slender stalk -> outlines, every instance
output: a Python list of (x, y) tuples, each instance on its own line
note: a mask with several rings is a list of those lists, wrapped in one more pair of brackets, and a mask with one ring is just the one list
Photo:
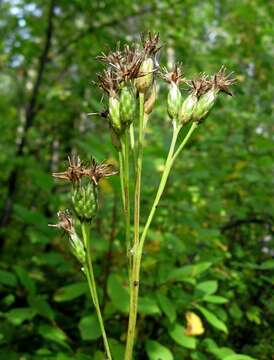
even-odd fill
[(118, 152), (119, 158), (119, 172), (120, 176), (121, 190), (121, 194), (123, 209), (125, 212), (125, 207), (124, 184), (124, 164), (122, 151), (120, 151)]
[(106, 333), (100, 307), (99, 302), (94, 274), (93, 269), (91, 254), (90, 247), (90, 225), (84, 221), (81, 225), (84, 244), (86, 249), (86, 262), (84, 268), (88, 283), (90, 292), (91, 294), (92, 300), (94, 304), (102, 334), (104, 345), (107, 357), (107, 360), (112, 360), (110, 349), (108, 342)]
[(142, 254), (145, 239), (153, 218), (159, 202), (163, 193), (171, 168), (175, 160), (186, 144), (197, 125), (196, 123), (193, 123), (187, 134), (182, 142), (175, 152), (175, 147), (178, 135), (182, 127), (177, 127), (175, 123), (173, 123), (173, 134), (171, 143), (168, 155), (166, 161), (165, 166), (158, 189), (150, 212), (147, 220), (139, 243), (133, 260), (132, 278), (131, 287), (131, 291), (130, 308), (127, 343), (126, 347), (125, 360), (132, 360), (132, 355), (133, 351), (135, 330), (137, 317), (138, 297), (139, 291), (140, 273)]
[(139, 283), (134, 281), (133, 274), (137, 272), (135, 268), (136, 264), (136, 260), (137, 250), (139, 242), (140, 208), (141, 177), (142, 171), (143, 145), (144, 119), (144, 93), (139, 93), (139, 124), (138, 128), (139, 132), (138, 137), (138, 143), (136, 163), (135, 176), (134, 208), (134, 229), (133, 252), (132, 256), (133, 261), (132, 266), (132, 270), (130, 280), (130, 305), (128, 326), (127, 341), (125, 353), (125, 360), (131, 360), (133, 351), (135, 331), (137, 314), (138, 296)]

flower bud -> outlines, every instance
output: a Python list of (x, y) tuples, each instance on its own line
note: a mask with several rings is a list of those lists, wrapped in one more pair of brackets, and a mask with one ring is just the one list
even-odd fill
[(121, 122), (127, 126), (133, 121), (136, 109), (136, 99), (133, 93), (129, 88), (125, 86), (125, 87), (122, 88), (120, 96), (120, 116)]
[(80, 221), (91, 221), (95, 217), (97, 210), (98, 206), (97, 195), (97, 191), (95, 186), (92, 182), (88, 182), (84, 184), (77, 187), (73, 190), (72, 198), (72, 202), (74, 207), (75, 212)]
[(179, 112), (182, 100), (182, 96), (180, 91), (177, 85), (173, 82), (171, 82), (171, 83), (169, 86), (169, 90), (167, 102), (167, 110), (169, 115), (171, 119), (177, 119), (178, 117)]
[(180, 109), (179, 114), (179, 120), (182, 125), (188, 123), (191, 119), (198, 100), (196, 96), (194, 94), (190, 94), (183, 102)]
[(155, 83), (154, 83), (152, 87), (151, 92), (148, 98), (145, 100), (144, 109), (145, 114), (149, 115), (152, 111), (157, 97), (157, 89)]
[(82, 241), (78, 236), (75, 231), (74, 232), (70, 234), (70, 244), (71, 250), (73, 254), (82, 265), (86, 264), (85, 263), (85, 249)]
[(118, 132), (121, 131), (120, 112), (119, 108), (120, 104), (119, 100), (115, 97), (114, 96), (110, 96), (109, 99), (109, 116), (112, 127)]
[(143, 62), (141, 66), (140, 66), (138, 78), (135, 81), (135, 85), (137, 89), (140, 93), (145, 93), (153, 83), (153, 71), (154, 65), (153, 60), (151, 57), (147, 57)]
[(193, 120), (197, 122), (200, 122), (205, 119), (216, 102), (218, 90), (217, 92), (216, 89), (212, 88), (200, 97), (193, 113)]

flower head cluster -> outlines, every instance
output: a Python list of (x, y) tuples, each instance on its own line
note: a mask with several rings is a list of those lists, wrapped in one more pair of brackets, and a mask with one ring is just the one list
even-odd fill
[[(162, 77), (169, 85), (169, 91), (167, 104), (168, 112), (171, 118), (175, 120), (182, 125), (187, 123), (192, 120), (199, 122), (203, 121), (209, 113), (216, 101), (219, 92), (223, 92), (229, 95), (233, 95), (229, 88), (229, 86), (235, 83), (235, 79), (231, 78), (231, 74), (227, 74), (224, 66), (215, 74), (211, 77), (202, 72), (197, 78), (190, 80), (185, 80), (182, 76), (182, 71), (179, 65), (175, 65), (174, 69), (169, 72), (165, 69), (162, 73)], [(188, 96), (183, 101), (179, 86), (180, 82), (184, 82), (188, 85), (190, 92)]]
[[(133, 46), (126, 45), (123, 47), (118, 46), (115, 51), (107, 54), (103, 53), (96, 58), (103, 62), (106, 66), (102, 73), (98, 75), (98, 83), (100, 88), (107, 94), (109, 99), (108, 110), (108, 115), (111, 131), (119, 138), (134, 120), (136, 114), (138, 93), (145, 93), (148, 99), (152, 93), (153, 97), (155, 94), (153, 87), (154, 75), (157, 70), (155, 55), (160, 50), (159, 41), (159, 34), (148, 33), (147, 35), (142, 34), (141, 41)], [(148, 111), (152, 111), (152, 106), (150, 106)], [(150, 100), (150, 105), (154, 103)]]

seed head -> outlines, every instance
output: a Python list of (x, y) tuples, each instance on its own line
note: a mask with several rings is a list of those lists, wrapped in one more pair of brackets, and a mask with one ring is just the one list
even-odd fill
[(187, 80), (186, 82), (187, 84), (190, 88), (190, 92), (198, 98), (204, 94), (212, 87), (212, 83), (209, 79), (207, 75), (203, 73), (198, 78), (191, 80)]
[(103, 90), (110, 96), (115, 96), (118, 91), (119, 85), (119, 83), (117, 77), (115, 73), (112, 69), (108, 68), (109, 69), (104, 70), (102, 74), (98, 74), (97, 77), (98, 77), (98, 81), (99, 87)]
[(160, 36), (159, 38), (159, 33), (155, 34), (151, 33), (153, 32), (149, 32), (147, 33), (142, 33), (141, 35), (141, 39), (144, 52), (147, 56), (155, 56), (156, 53), (160, 50), (162, 46), (159, 46)]
[(172, 70), (170, 72), (165, 66), (162, 70), (160, 74), (163, 79), (164, 80), (170, 84), (175, 83), (173, 84), (179, 85), (183, 80), (183, 76), (182, 69), (180, 64), (175, 64)]
[(57, 178), (71, 181), (74, 184), (78, 184), (84, 174), (84, 167), (79, 157), (74, 155), (72, 157), (68, 157), (68, 159), (69, 165), (67, 170), (63, 172), (59, 172), (55, 173), (52, 174), (54, 178)]
[(233, 73), (226, 74), (226, 69), (223, 65), (216, 74), (214, 74), (211, 80), (211, 85), (217, 90), (225, 93), (231, 96), (233, 96), (233, 93), (230, 91), (229, 86), (234, 84), (236, 81), (236, 79), (231, 77)]
[(119, 172), (110, 164), (102, 163), (97, 163), (95, 159), (93, 158), (92, 158), (90, 166), (84, 169), (84, 175), (90, 178), (91, 181), (97, 186), (100, 180), (100, 179), (114, 175), (115, 175)]
[(57, 214), (58, 219), (58, 223), (56, 224), (49, 224), (50, 227), (55, 227), (61, 229), (63, 229), (66, 233), (71, 234), (75, 231), (74, 228), (73, 220), (68, 209), (64, 211), (59, 211)]

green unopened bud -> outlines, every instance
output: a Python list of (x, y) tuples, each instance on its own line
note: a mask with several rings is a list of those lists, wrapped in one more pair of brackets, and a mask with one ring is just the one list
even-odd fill
[(133, 121), (136, 109), (136, 99), (132, 91), (132, 90), (127, 87), (123, 87), (121, 91), (120, 100), (120, 116), (121, 122), (127, 126), (129, 126), (132, 121)]
[(138, 91), (142, 93), (144, 93), (149, 89), (153, 82), (153, 70), (154, 66), (153, 59), (149, 57), (145, 59), (140, 67), (139, 72), (139, 76), (135, 81), (135, 85)]
[(213, 107), (216, 101), (218, 91), (215, 90), (217, 89), (211, 89), (208, 91), (199, 98), (197, 105), (193, 114), (193, 120), (197, 122), (200, 122), (206, 118), (210, 111)]
[(167, 110), (169, 115), (171, 119), (177, 119), (179, 114), (180, 106), (181, 108), (182, 97), (181, 93), (177, 85), (173, 82), (171, 82), (171, 83), (169, 86), (169, 90), (167, 102)]
[(109, 99), (109, 116), (112, 127), (118, 132), (121, 131), (120, 112), (119, 108), (120, 104), (119, 99), (113, 96), (110, 96)]
[(70, 244), (71, 250), (73, 254), (82, 265), (84, 265), (85, 261), (85, 249), (82, 241), (78, 236), (74, 230), (70, 235)]
[(86, 184), (76, 187), (73, 191), (72, 197), (72, 201), (76, 215), (77, 215), (80, 221), (91, 221), (95, 217), (97, 210), (98, 206), (97, 195), (97, 190), (94, 184), (90, 182), (86, 183)]
[(181, 124), (185, 124), (189, 122), (192, 119), (193, 113), (197, 104), (198, 99), (197, 98), (194, 94), (190, 94), (183, 102), (180, 109), (179, 116), (179, 120)]

